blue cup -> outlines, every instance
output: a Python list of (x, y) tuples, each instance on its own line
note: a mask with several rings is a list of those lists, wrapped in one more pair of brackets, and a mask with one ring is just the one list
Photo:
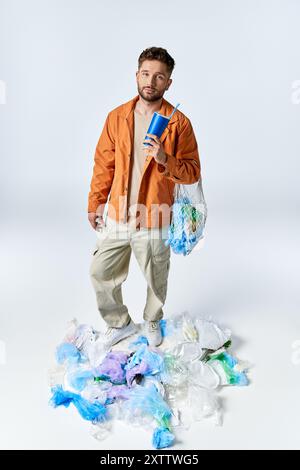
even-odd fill
[[(167, 126), (170, 120), (170, 117), (167, 117), (160, 114), (156, 112), (154, 112), (147, 133), (149, 133), (155, 135), (156, 135), (159, 139)], [(145, 139), (149, 140), (153, 140), (149, 137), (145, 135)], [(144, 143), (145, 146), (151, 146), (151, 144), (149, 143)]]

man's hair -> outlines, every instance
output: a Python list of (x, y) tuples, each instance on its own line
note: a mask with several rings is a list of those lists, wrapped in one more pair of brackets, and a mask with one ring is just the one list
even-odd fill
[(166, 64), (168, 72), (171, 75), (175, 65), (175, 61), (174, 60), (167, 51), (166, 49), (159, 47), (153, 47), (143, 50), (143, 51), (140, 55), (138, 61), (138, 69), (140, 69), (142, 64), (145, 60), (157, 60)]

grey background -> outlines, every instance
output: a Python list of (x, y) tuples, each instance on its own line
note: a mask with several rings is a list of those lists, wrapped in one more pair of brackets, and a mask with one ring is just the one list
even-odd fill
[[(236, 355), (252, 362), (252, 384), (246, 389), (229, 389), (222, 393), (225, 411), (224, 427), (215, 429), (211, 423), (200, 423), (185, 434), (177, 448), (299, 448), (298, 430), (300, 374), (298, 357), (300, 333), (299, 308), (299, 138), (300, 97), (299, 26), (300, 2), (295, 0), (163, 1), (74, 1), (0, 0), (0, 80), (5, 83), (6, 99), (0, 106), (1, 198), (1, 274), (0, 323), (1, 357), (0, 446), (4, 448), (147, 448), (151, 437), (145, 432), (126, 433), (120, 425), (109, 439), (100, 444), (92, 439), (80, 417), (71, 411), (48, 409), (47, 370), (53, 358), (54, 347), (62, 338), (67, 321), (73, 318), (102, 327), (88, 273), (90, 258), (95, 242), (95, 234), (87, 220), (87, 197), (92, 173), (94, 150), (108, 111), (136, 95), (135, 73), (139, 54), (148, 46), (164, 46), (176, 61), (172, 85), (164, 97), (173, 104), (180, 102), (182, 111), (191, 119), (199, 146), (204, 190), (208, 207), (206, 238), (201, 247), (186, 258), (172, 254), (168, 296), (165, 311), (166, 316), (185, 311), (214, 319), (234, 330)], [(135, 321), (140, 322), (147, 288), (133, 257), (131, 271), (124, 288), (124, 297)], [(14, 407), (22, 396), (21, 410)]]

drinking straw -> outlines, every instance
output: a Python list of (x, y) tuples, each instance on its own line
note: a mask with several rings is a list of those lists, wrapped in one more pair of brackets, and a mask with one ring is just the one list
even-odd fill
[(174, 108), (169, 118), (169, 122), (170, 121), (173, 115), (176, 111), (180, 104), (181, 103), (177, 103), (176, 107)]

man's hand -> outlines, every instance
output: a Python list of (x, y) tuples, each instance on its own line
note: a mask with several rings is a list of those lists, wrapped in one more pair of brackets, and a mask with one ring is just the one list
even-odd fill
[(145, 134), (149, 137), (154, 140), (149, 141), (149, 139), (144, 139), (143, 143), (147, 143), (152, 145), (146, 146), (143, 145), (143, 150), (147, 151), (149, 156), (153, 156), (156, 162), (164, 165), (166, 162), (167, 158), (163, 148), (163, 146), (160, 140), (156, 135), (152, 134)]
[(95, 230), (97, 230), (97, 228), (102, 227), (105, 225), (102, 215), (100, 215), (94, 212), (89, 212), (88, 215), (88, 219), (90, 223)]

